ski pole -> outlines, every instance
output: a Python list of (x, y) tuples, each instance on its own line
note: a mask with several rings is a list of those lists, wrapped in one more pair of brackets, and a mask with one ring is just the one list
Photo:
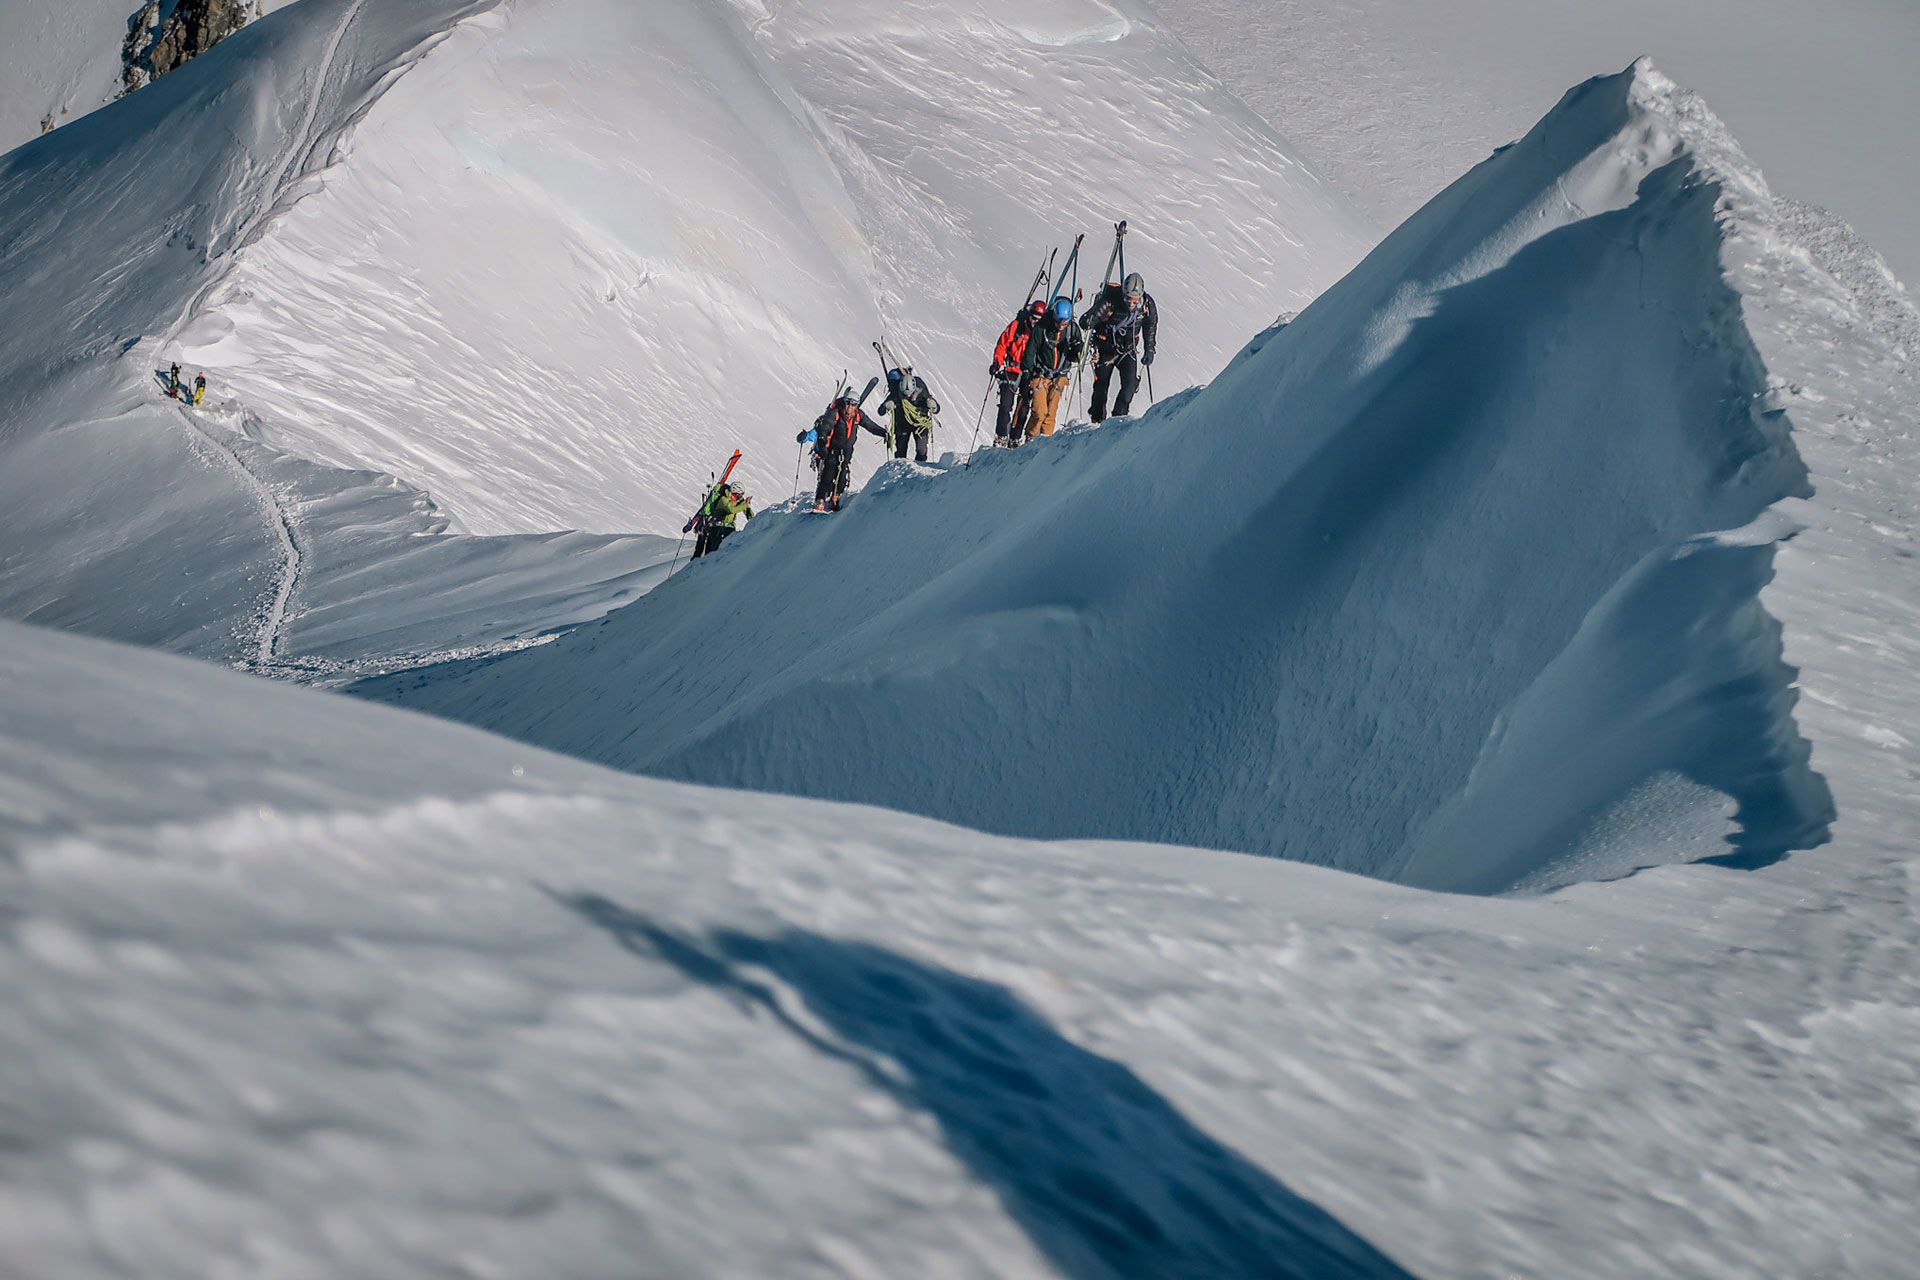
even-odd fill
[(796, 458), (796, 467), (793, 490), (793, 497), (797, 500), (799, 489), (799, 479), (801, 464), (804, 458), (805, 446), (803, 442), (797, 451)]
[(1145, 367), (1146, 380), (1149, 393), (1149, 402), (1151, 407), (1155, 399), (1151, 374), (1151, 365)]
[(993, 393), (997, 380), (991, 378), (976, 422), (976, 427), (966, 460), (963, 464), (963, 469), (970, 469), (971, 454), (976, 451), (979, 434), (984, 421), (984, 415)]

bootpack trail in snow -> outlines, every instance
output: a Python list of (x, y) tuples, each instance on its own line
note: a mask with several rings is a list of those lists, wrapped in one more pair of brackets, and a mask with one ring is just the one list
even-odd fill
[(232, 447), (201, 424), (192, 412), (183, 407), (174, 407), (190, 433), (229, 468), (252, 498), (266, 526), (279, 543), (284, 557), (271, 600), (262, 611), (252, 664), (264, 674), (274, 668), (279, 655), (280, 639), (303, 563), (301, 538), (296, 520), (270, 484), (255, 474)]

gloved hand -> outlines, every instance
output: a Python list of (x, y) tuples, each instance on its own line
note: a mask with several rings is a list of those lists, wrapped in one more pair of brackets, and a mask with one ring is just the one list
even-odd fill
[(805, 443), (813, 441), (817, 439), (817, 430), (810, 428), (803, 431), (796, 436), (796, 443)]
[(1150, 351), (1145, 353), (1142, 363), (1144, 367), (1150, 368), (1154, 362), (1154, 352)]

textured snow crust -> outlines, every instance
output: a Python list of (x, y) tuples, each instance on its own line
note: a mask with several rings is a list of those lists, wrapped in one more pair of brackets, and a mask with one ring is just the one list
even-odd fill
[[(880, 809), (631, 777), (463, 728), (53, 631), (0, 623), (0, 1269), (25, 1276), (1253, 1276), (1908, 1277), (1920, 1184), (1920, 562), (1914, 366), (1869, 249), (1824, 218), (1774, 209), (1756, 175), (1697, 104), (1645, 69), (1576, 91), (1559, 117), (1445, 198), (1295, 325), (1259, 336), (1217, 385), (1154, 414), (943, 476), (891, 467), (839, 517), (767, 519), (539, 672), (564, 714), (610, 758), (657, 724), (705, 761), (790, 734), (893, 807), (917, 793), (1082, 819), (1083, 790), (1120, 812), (1204, 813), (1167, 778), (1241, 787), (1212, 827), (1339, 845), (1338, 813), (1405, 831), (1388, 869), (1427, 883), (1540, 889), (1724, 851), (1748, 871), (1694, 864), (1508, 899), (1440, 895), (1290, 862), (1163, 845), (1005, 839)], [(577, 621), (657, 579), (662, 543), (581, 535), (463, 538), (419, 487), (380, 473), (322, 468), (255, 439), (278, 429), (240, 396), (188, 420), (150, 390), (163, 334), (247, 254), (230, 254), (335, 158), (357, 111), (466, 7), (305, 3), (135, 97), (0, 161), (8, 324), (0, 328), (0, 595), (7, 611), (281, 672), (338, 677)], [(954, 14), (990, 47), (1132, 58), (1155, 25), (1138, 5), (1059, 0)], [(792, 67), (872, 68), (862, 37), (919, 39), (883, 11), (736, 4)], [(633, 721), (622, 679), (697, 722)], [(469, 706), (529, 722), (519, 675)], [(933, 97), (896, 140), (908, 157), (940, 137)], [(496, 48), (509, 20), (455, 31), (440, 53)], [(855, 74), (836, 111), (893, 117)], [(1132, 739), (1082, 708), (1141, 704)], [(955, 718), (915, 739), (891, 701)], [(1829, 784), (1832, 842), (1769, 862), (1823, 826)], [(1115, 784), (1112, 761), (1141, 742), (1147, 764)], [(1444, 733), (1437, 765), (1407, 744)]]
[[(266, 1269), (290, 1275), (1282, 1277), (1545, 1276), (1750, 1280), (1827, 1273), (1896, 1280), (1911, 1257), (1920, 1034), (1913, 792), (1889, 785), (1916, 755), (1860, 736), (1838, 744), (1866, 802), (1836, 844), (1749, 874), (1695, 865), (1519, 900), (1435, 895), (1282, 861), (1167, 847), (1004, 840), (887, 811), (633, 779), (440, 722), (76, 637), (0, 623), (0, 874), (9, 908), (0, 944), (0, 1249), (21, 1275), (180, 1277)], [(1852, 595), (1834, 621), (1877, 634)]]
[(260, 443), (258, 420), (215, 381), (212, 400), (194, 413), (161, 395), (157, 378), (169, 362), (168, 329), (184, 320), (334, 158), (339, 140), (406, 68), (487, 5), (469, 2), (377, 7), (360, 0), (313, 0), (259, 22), (148, 88), (0, 157), (0, 254), (6, 261), (4, 304), (19, 321), (0, 328), (0, 376), (12, 391), (0, 408), (0, 614), (299, 676), (386, 670), (428, 654), (508, 648), (601, 613), (662, 577), (673, 548), (662, 539), (550, 534), (518, 541), (456, 538), (425, 492), (387, 474), (319, 467)]
[[(1776, 625), (1755, 601), (1786, 523), (1763, 514), (1809, 486), (1722, 259), (1728, 237), (1772, 208), (1756, 175), (1700, 106), (1645, 67), (1582, 86), (1528, 136), (1440, 196), (1290, 325), (1261, 335), (1215, 383), (1133, 422), (1076, 434), (940, 476), (893, 470), (838, 517), (768, 517), (656, 595), (536, 653), (400, 676), (365, 691), (618, 766), (699, 781), (886, 804), (1008, 834), (1146, 839), (1273, 854), (1445, 888), (1493, 890), (1595, 874), (1730, 852), (1761, 859), (1823, 839), (1831, 804), (1790, 717), (1793, 695)], [(1649, 786), (1663, 798), (1658, 831), (1603, 859), (1582, 845)]]
[[(1157, 378), (1163, 393), (1212, 377), (1258, 324), (1309, 299), (1360, 257), (1369, 241), (1354, 213), (1135, 5), (1072, 0), (977, 0), (934, 6), (602, 0), (518, 0), (465, 27), (385, 96), (354, 133), (350, 157), (229, 274), (175, 348), (248, 406), (268, 443), (336, 465), (381, 468), (426, 488), (463, 530), (507, 534), (565, 528), (676, 533), (711, 471), (739, 446), (742, 483), (765, 502), (794, 486), (794, 435), (818, 414), (848, 366), (861, 380), (879, 371), (870, 343), (885, 335), (945, 404), (934, 454), (967, 448), (991, 351), (1045, 249), (1091, 233), (1079, 285), (1097, 285), (1115, 220), (1132, 219), (1129, 267), (1143, 271), (1170, 322)], [(856, 484), (880, 458), (872, 443), (856, 460)]]

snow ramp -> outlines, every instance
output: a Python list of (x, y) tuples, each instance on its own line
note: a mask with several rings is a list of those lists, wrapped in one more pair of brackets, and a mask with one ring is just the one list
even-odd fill
[(1793, 673), (1760, 600), (1775, 542), (1793, 529), (1771, 506), (1811, 488), (1773, 382), (1746, 327), (1734, 248), (1769, 243), (1773, 207), (1759, 176), (1704, 107), (1645, 63), (1575, 88), (1534, 130), (1444, 191), (1290, 325), (1261, 333), (1212, 385), (1128, 421), (978, 458), (970, 470), (938, 475), (892, 463), (836, 517), (773, 513), (638, 603), (541, 650), (363, 684), (366, 695), (463, 719), (546, 746), (659, 776), (895, 806), (998, 832), (1044, 837), (1101, 836), (1246, 850), (1461, 891), (1540, 887), (1712, 855), (1754, 863), (1824, 839), (1832, 802), (1791, 719)]

